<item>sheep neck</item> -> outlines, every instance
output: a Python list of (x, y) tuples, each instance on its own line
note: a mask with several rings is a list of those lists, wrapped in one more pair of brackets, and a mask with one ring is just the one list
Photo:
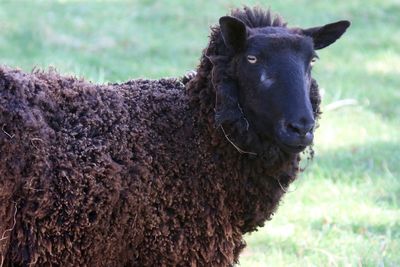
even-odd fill
[(239, 227), (243, 233), (249, 232), (264, 224), (265, 221), (270, 219), (276, 209), (280, 199), (287, 190), (288, 185), (296, 178), (299, 168), (300, 155), (294, 154), (290, 155), (276, 152), (271, 145), (271, 151), (265, 151), (266, 157), (256, 156), (245, 153), (240, 153), (225, 137), (223, 130), (219, 127), (215, 128), (215, 89), (211, 81), (212, 63), (204, 56), (196, 75), (186, 87), (194, 122), (196, 130), (200, 133), (198, 137), (206, 147), (202, 149), (203, 157), (209, 157), (209, 162), (213, 162), (214, 169), (213, 182), (222, 185), (226, 193), (224, 203), (230, 210), (232, 215), (231, 222), (240, 222)]

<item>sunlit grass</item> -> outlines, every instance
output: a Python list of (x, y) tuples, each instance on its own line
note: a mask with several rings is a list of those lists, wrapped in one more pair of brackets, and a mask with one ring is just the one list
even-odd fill
[[(315, 140), (315, 158), (300, 177), (290, 188), (274, 218), (258, 231), (246, 237), (248, 244), (240, 260), (241, 266), (400, 266), (400, 53), (400, 2), (393, 0), (317, 1), (301, 0), (274, 1), (267, 3), (250, 0), (244, 2), (240, 0), (190, 1), (177, 0), (165, 1), (142, 0), (126, 1), (81, 1), (77, 0), (41, 1), (0, 1), (0, 64), (6, 64), (29, 71), (35, 66), (45, 68), (51, 65), (63, 73), (84, 77), (95, 82), (116, 82), (140, 77), (155, 78), (167, 76), (180, 76), (197, 66), (202, 49), (206, 46), (209, 26), (215, 24), (219, 17), (228, 13), (229, 8), (257, 4), (268, 7), (284, 16), (290, 25), (315, 26), (341, 19), (351, 19), (352, 25), (343, 38), (329, 48), (319, 51), (320, 61), (315, 65), (314, 74), (324, 92), (324, 112)], [(330, 103), (351, 98), (356, 104), (333, 110), (326, 109)]]
[(374, 58), (368, 61), (367, 62), (366, 68), (369, 74), (395, 74), (400, 75), (400, 56), (399, 54), (389, 53), (385, 53), (376, 58)]

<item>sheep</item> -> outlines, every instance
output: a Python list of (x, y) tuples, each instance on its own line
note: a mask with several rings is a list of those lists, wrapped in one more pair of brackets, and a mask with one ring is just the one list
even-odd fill
[(320, 97), (317, 83), (311, 77), (311, 66), (316, 57), (315, 51), (334, 43), (346, 30), (351, 23), (342, 21), (308, 29), (289, 28), (281, 17), (259, 8), (245, 7), (219, 19), (219, 25), (212, 27), (209, 45), (203, 52), (196, 74), (182, 82), (178, 79), (134, 80), (119, 84), (97, 85), (72, 77), (65, 77), (54, 71), (28, 73), (3, 66), (0, 71), (0, 266), (231, 266), (238, 262), (240, 253), (245, 245), (242, 235), (256, 230), (272, 217), (287, 188), (299, 173), (300, 153), (312, 145), (315, 124), (320, 115)]

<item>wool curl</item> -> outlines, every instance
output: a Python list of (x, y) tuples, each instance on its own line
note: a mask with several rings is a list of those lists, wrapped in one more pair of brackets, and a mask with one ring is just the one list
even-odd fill
[[(204, 52), (196, 75), (185, 86), (177, 79), (135, 80), (120, 84), (97, 85), (72, 77), (64, 77), (53, 71), (28, 73), (5, 67), (0, 67), (0, 249), (0, 264), (7, 266), (231, 266), (238, 261), (239, 254), (245, 245), (243, 235), (256, 229), (271, 218), (288, 186), (296, 177), (299, 171), (300, 155), (283, 153), (272, 143), (263, 141), (261, 153), (254, 155), (239, 152), (226, 138), (227, 133), (234, 142), (242, 140), (252, 150), (256, 137), (251, 128), (247, 132), (240, 132), (238, 118), (221, 122), (227, 132), (223, 133), (216, 120), (220, 111), (216, 97), (225, 95), (218, 91), (231, 79), (229, 54), (222, 45), (218, 26), (212, 28), (209, 46)], [(231, 13), (252, 27), (268, 22), (273, 25), (282, 19), (271, 19), (270, 12), (246, 8), (242, 11), (236, 10)], [(319, 97), (317, 84), (313, 81), (311, 97), (315, 115), (319, 116)], [(235, 111), (236, 105), (225, 105)], [(245, 133), (249, 135), (250, 141), (244, 138)]]

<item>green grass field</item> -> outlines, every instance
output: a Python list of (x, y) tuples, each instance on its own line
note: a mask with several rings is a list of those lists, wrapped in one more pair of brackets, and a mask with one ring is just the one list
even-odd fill
[[(201, 51), (206, 45), (210, 25), (214, 24), (234, 6), (259, 4), (280, 13), (293, 26), (311, 27), (341, 19), (350, 19), (353, 25), (341, 40), (319, 53), (320, 59), (314, 69), (314, 74), (323, 90), (325, 111), (316, 134), (315, 159), (309, 163), (306, 171), (290, 188), (276, 215), (264, 228), (246, 237), (248, 245), (240, 260), (241, 266), (400, 266), (400, 0), (328, 1), (295, 0), (263, 2), (247, 0), (239, 1), (216, 0), (207, 2), (198, 0), (186, 1), (181, 0), (159, 1), (144, 0), (128, 1), (8, 1), (0, 0), (0, 63), (30, 71), (34, 67), (46, 68), (51, 65), (63, 73), (81, 76), (96, 82), (116, 82), (140, 77), (155, 78), (167, 76), (180, 76), (197, 65)], [(356, 104), (331, 110), (329, 105), (343, 99), (357, 100)]]

